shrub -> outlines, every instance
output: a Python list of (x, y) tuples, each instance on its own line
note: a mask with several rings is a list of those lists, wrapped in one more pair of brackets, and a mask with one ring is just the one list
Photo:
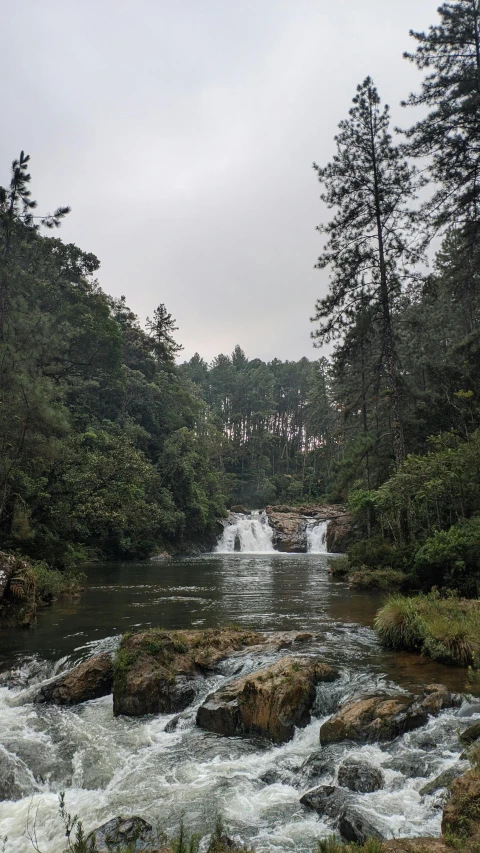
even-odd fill
[(438, 592), (433, 592), (428, 595), (420, 595), (410, 598), (400, 595), (390, 596), (387, 602), (378, 612), (375, 621), (375, 629), (383, 645), (389, 648), (420, 651), (433, 659), (446, 664), (476, 667), (479, 659), (480, 645), (480, 603), (476, 601), (462, 600), (453, 595), (441, 597)]
[(414, 559), (416, 574), (432, 585), (445, 586), (459, 590), (463, 595), (477, 597), (480, 591), (480, 518), (475, 517), (450, 527), (448, 530), (441, 530), (434, 533), (417, 552)]
[(409, 650), (414, 651), (420, 649), (425, 639), (425, 628), (421, 620), (419, 613), (420, 608), (413, 603), (419, 599), (412, 599), (399, 595), (391, 595), (387, 602), (377, 613), (374, 624), (375, 629), (382, 644), (388, 648)]
[(344, 577), (348, 575), (351, 570), (351, 566), (347, 557), (342, 555), (341, 557), (337, 557), (329, 559), (329, 573), (334, 577)]
[(349, 585), (360, 588), (383, 590), (387, 591), (401, 588), (404, 584), (406, 580), (406, 576), (402, 571), (391, 569), (381, 569), (373, 570), (363, 565), (359, 570), (349, 575)]
[(392, 568), (400, 571), (404, 571), (410, 567), (412, 559), (413, 552), (411, 547), (396, 547), (382, 537), (377, 536), (369, 539), (361, 540), (348, 548), (348, 557), (352, 567), (357, 567), (366, 566), (371, 569), (382, 568)]

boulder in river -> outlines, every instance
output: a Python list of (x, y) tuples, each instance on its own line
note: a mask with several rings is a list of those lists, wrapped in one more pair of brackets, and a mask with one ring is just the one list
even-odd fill
[(110, 654), (103, 652), (88, 659), (67, 672), (62, 674), (41, 687), (35, 698), (35, 703), (51, 703), (59, 705), (71, 705), (80, 703), (110, 694), (112, 690), (113, 678), (113, 661)]
[(338, 773), (338, 784), (343, 787), (358, 793), (370, 793), (381, 789), (384, 785), (384, 777), (382, 772), (379, 768), (375, 767), (364, 761), (355, 759), (347, 759), (340, 767)]
[(331, 682), (339, 676), (337, 671), (317, 658), (288, 656), (281, 659), (269, 667), (233, 681), (209, 696), (197, 712), (197, 724), (203, 728), (221, 735), (232, 736), (263, 736), (276, 743), (283, 743), (292, 739), (296, 727), (305, 727), (310, 721), (310, 712), (316, 696), (316, 685), (321, 682)]
[(371, 695), (361, 699), (350, 701), (341, 706), (339, 712), (323, 724), (320, 730), (320, 744), (338, 743), (348, 740), (363, 743), (388, 741), (425, 724), (430, 714), (434, 715), (446, 708), (460, 706), (462, 697), (448, 691), (442, 685), (429, 685), (422, 699), (409, 694), (390, 695), (383, 693)]
[(33, 791), (35, 786), (32, 776), (24, 762), (17, 756), (10, 754), (4, 747), (0, 745), (0, 801), (20, 799)]
[(361, 809), (351, 805), (347, 805), (340, 816), (338, 827), (343, 840), (360, 844), (364, 843), (370, 838), (381, 840), (385, 837), (371, 822), (367, 814)]
[(429, 795), (437, 792), (443, 789), (449, 790), (454, 779), (459, 778), (465, 771), (465, 767), (460, 767), (457, 765), (448, 769), (442, 773), (433, 780), (422, 787), (418, 793), (422, 796)]
[(95, 853), (109, 853), (113, 850), (128, 849), (129, 853), (142, 853), (156, 849), (159, 845), (157, 835), (154, 831), (152, 826), (140, 817), (117, 817), (107, 822), (90, 833), (87, 839), (87, 845), (94, 840), (95, 846)]
[(470, 726), (461, 733), (460, 737), (463, 742), (467, 744), (471, 744), (477, 742), (475, 741), (480, 740), (480, 720)]
[(351, 802), (352, 798), (351, 794), (343, 789), (335, 786), (325, 785), (321, 785), (305, 793), (300, 800), (301, 804), (314, 811), (320, 816), (325, 815), (333, 819), (337, 819), (343, 811), (346, 805)]
[(236, 629), (223, 629), (175, 631), (165, 631), (158, 628), (123, 637), (114, 661), (113, 706), (115, 715), (139, 716), (154, 713), (173, 714), (182, 711), (193, 702), (197, 693), (198, 680), (215, 670), (216, 664), (244, 648), (263, 644), (267, 641), (264, 635), (252, 631)]

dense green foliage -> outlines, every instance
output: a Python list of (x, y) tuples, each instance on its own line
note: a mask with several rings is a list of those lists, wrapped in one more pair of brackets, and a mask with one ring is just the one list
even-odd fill
[[(290, 361), (248, 359), (240, 346), (207, 364), (199, 354), (177, 367), (176, 325), (164, 305), (159, 305), (143, 329), (124, 301), (105, 296), (94, 277), (99, 265), (96, 257), (39, 232), (40, 226), (58, 227), (69, 208), (38, 218), (29, 191), (28, 157), (14, 162), (10, 186), (0, 191), (0, 547), (16, 549), (61, 566), (80, 556), (131, 558), (212, 538), (216, 518), (232, 503), (258, 508), (268, 503), (347, 502), (366, 538), (351, 550), (351, 567), (364, 578), (378, 567), (388, 576), (418, 588), (449, 587), (477, 596), (480, 582), (480, 257), (477, 174), (480, 166), (480, 37), (478, 0), (459, 0), (439, 7), (439, 24), (425, 33), (412, 33), (418, 49), (407, 57), (426, 74), (419, 92), (403, 104), (423, 107), (422, 118), (397, 138), (373, 81), (369, 77), (358, 87), (348, 117), (340, 123), (332, 159), (326, 166), (314, 166), (329, 217), (319, 228), (324, 240), (317, 266), (330, 272), (330, 291), (316, 305), (314, 341), (335, 343), (329, 359)], [(442, 237), (431, 271), (424, 265), (433, 233)]]
[(328, 364), (324, 358), (314, 363), (305, 358), (297, 362), (273, 360), (267, 364), (259, 359), (249, 360), (238, 345), (231, 356), (221, 354), (209, 365), (197, 355), (180, 367), (181, 374), (197, 385), (203, 399), (210, 409), (223, 436), (222, 449), (222, 464), (229, 479), (232, 502), (258, 508), (278, 500), (293, 503), (309, 498), (321, 498), (328, 487), (329, 454), (335, 449), (329, 445), (334, 434), (329, 431), (333, 416), (331, 412), (327, 376)]
[(145, 556), (156, 549), (211, 534), (216, 518), (225, 511), (222, 476), (216, 460), (220, 451), (219, 437), (204, 404), (196, 397), (175, 366), (175, 356), (179, 348), (173, 338), (174, 322), (162, 304), (144, 331), (123, 299), (113, 300), (103, 293), (94, 277), (99, 265), (97, 258), (55, 238), (40, 236), (39, 225), (56, 226), (68, 209), (36, 221), (29, 193), (28, 158), (23, 156), (13, 164), (11, 185), (0, 192), (1, 323), (0, 332), (0, 545), (63, 567), (75, 558)]
[[(428, 589), (433, 585), (458, 589), (465, 595), (477, 596), (480, 588), (479, 525), (480, 332), (478, 176), (480, 162), (480, 11), (478, 0), (459, 0), (439, 7), (439, 24), (425, 33), (412, 33), (418, 49), (406, 57), (426, 73), (419, 95), (413, 95), (403, 104), (424, 107), (423, 117), (403, 133), (407, 143), (396, 142), (389, 125), (389, 114), (369, 77), (358, 89), (347, 120), (340, 122), (334, 158), (325, 168), (314, 167), (324, 188), (322, 198), (333, 211), (333, 218), (319, 229), (327, 237), (318, 265), (330, 268), (331, 282), (329, 294), (317, 303), (315, 339), (319, 342), (336, 339), (329, 375), (330, 406), (336, 413), (330, 444), (336, 447), (328, 494), (345, 498), (362, 525), (367, 542), (351, 551), (351, 567), (403, 571), (413, 587)], [(433, 235), (442, 235), (442, 244), (428, 275), (422, 259)], [(417, 158), (421, 166), (421, 178), (412, 163)], [(423, 187), (421, 204), (416, 197), (417, 187)]]

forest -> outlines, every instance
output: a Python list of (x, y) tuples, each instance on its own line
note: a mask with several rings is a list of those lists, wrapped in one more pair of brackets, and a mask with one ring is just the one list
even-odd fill
[[(30, 161), (23, 151), (12, 165), (10, 182), (0, 192), (0, 547), (62, 569), (86, 560), (144, 558), (163, 549), (178, 551), (214, 541), (216, 522), (233, 503), (258, 508), (270, 503), (345, 502), (358, 519), (362, 564), (406, 567), (414, 587), (449, 586), (477, 596), (480, 580), (480, 182), (480, 16), (476, 3), (462, 0), (440, 6), (438, 22), (425, 33), (411, 33), (415, 51), (404, 56), (424, 74), (418, 92), (405, 96), (405, 128), (396, 129), (372, 79), (360, 83), (346, 118), (339, 124), (331, 163), (313, 167), (329, 217), (320, 227), (318, 268), (330, 271), (329, 293), (317, 302), (312, 320), (315, 346), (330, 345), (329, 355), (296, 362), (248, 358), (240, 346), (208, 363), (199, 354), (181, 364), (174, 318), (161, 303), (144, 326), (124, 300), (105, 295), (97, 281), (98, 258), (53, 235), (70, 209), (61, 206), (53, 215), (39, 215), (30, 190)], [(409, 125), (413, 109), (421, 118)]]

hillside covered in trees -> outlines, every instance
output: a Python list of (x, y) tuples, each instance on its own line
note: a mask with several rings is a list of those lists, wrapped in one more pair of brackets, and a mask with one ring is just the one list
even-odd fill
[[(330, 292), (316, 303), (313, 338), (318, 346), (334, 343), (331, 356), (296, 362), (248, 358), (240, 346), (208, 363), (199, 354), (180, 365), (175, 322), (162, 303), (143, 327), (123, 299), (108, 297), (97, 283), (98, 258), (43, 231), (59, 226), (68, 208), (40, 218), (31, 197), (28, 157), (23, 154), (13, 163), (11, 183), (0, 191), (0, 546), (62, 567), (85, 558), (126, 558), (213, 541), (215, 522), (234, 503), (257, 508), (273, 502), (346, 501), (359, 518), (365, 562), (409, 565), (415, 583), (449, 585), (476, 595), (479, 575), (480, 513), (480, 236), (480, 13), (477, 0), (461, 0), (440, 7), (438, 24), (425, 33), (412, 33), (417, 50), (406, 57), (425, 74), (419, 91), (405, 100), (407, 129), (396, 131), (370, 77), (359, 86), (347, 118), (340, 123), (331, 163), (314, 167), (330, 217), (319, 228), (322, 238), (318, 267), (330, 271)], [(409, 106), (421, 106), (423, 118), (408, 127)]]

